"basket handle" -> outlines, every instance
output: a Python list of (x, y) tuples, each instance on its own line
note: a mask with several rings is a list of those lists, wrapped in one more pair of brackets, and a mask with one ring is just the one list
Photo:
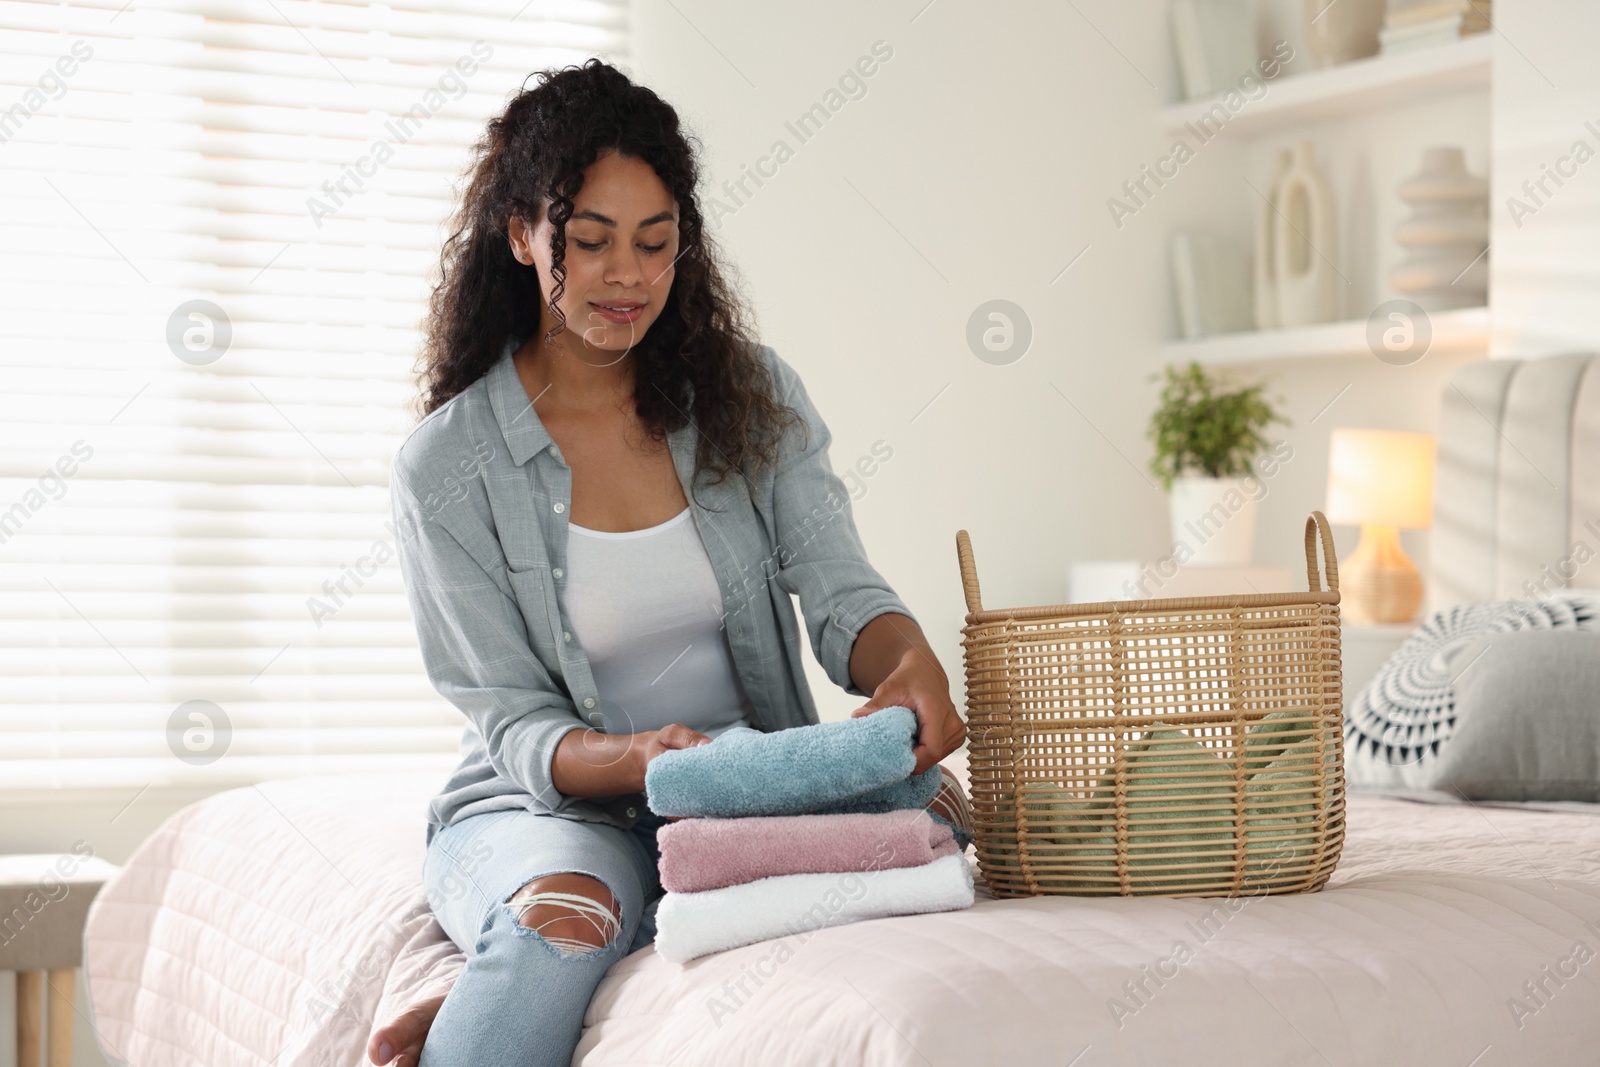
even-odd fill
[(1319, 532), (1323, 559), (1327, 574), (1327, 586), (1330, 591), (1339, 592), (1338, 568), (1332, 533), (1327, 520), (1321, 511), (1313, 510), (1307, 520), (1305, 530), (1305, 544), (1308, 584), (1311, 592), (1321, 592), (1323, 584), (1317, 566), (1317, 541)]
[(975, 614), (982, 611), (979, 585), (970, 540), (967, 530), (957, 530), (956, 542), (965, 600), (969, 612)]

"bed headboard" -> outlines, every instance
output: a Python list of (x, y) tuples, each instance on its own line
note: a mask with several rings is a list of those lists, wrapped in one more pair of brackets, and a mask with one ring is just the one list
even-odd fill
[(1445, 388), (1438, 432), (1438, 458), (1430, 552), (1430, 610), (1463, 602), (1526, 596), (1565, 587), (1600, 588), (1600, 356), (1577, 354), (1528, 360), (1496, 359), (1468, 364), (1454, 372)]

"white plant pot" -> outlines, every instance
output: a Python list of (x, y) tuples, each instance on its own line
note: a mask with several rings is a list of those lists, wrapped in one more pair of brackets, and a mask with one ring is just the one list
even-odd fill
[(1252, 477), (1220, 479), (1190, 476), (1175, 479), (1169, 497), (1169, 506), (1176, 559), (1180, 564), (1221, 565), (1249, 564), (1252, 559), (1261, 485)]

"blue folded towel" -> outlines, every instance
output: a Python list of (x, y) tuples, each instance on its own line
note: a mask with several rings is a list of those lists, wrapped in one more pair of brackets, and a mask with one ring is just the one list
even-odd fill
[(862, 811), (884, 811), (927, 806), (936, 794), (940, 779), (938, 767), (912, 778), (915, 763), (911, 741), (917, 725), (914, 711), (897, 705), (861, 717), (765, 733), (752, 730), (729, 730), (707, 745), (665, 752), (652, 759), (646, 767), (646, 791), (649, 808), (662, 816), (736, 817)]
[(835, 803), (805, 809), (802, 813), (813, 814), (850, 813), (863, 812), (874, 813), (909, 809), (926, 808), (934, 799), (941, 783), (940, 768), (936, 765), (919, 775), (912, 775)]

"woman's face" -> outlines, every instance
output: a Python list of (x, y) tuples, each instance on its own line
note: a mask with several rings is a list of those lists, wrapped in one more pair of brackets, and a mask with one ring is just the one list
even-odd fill
[[(679, 249), (676, 203), (649, 163), (607, 151), (586, 170), (583, 187), (574, 199), (572, 216), (566, 224), (565, 287), (557, 304), (571, 336), (580, 337), (587, 349), (613, 357), (598, 356), (601, 362), (614, 362), (641, 340), (664, 306), (671, 288)], [(511, 218), (508, 228), (513, 251), (519, 261), (537, 269), (545, 306), (541, 310), (541, 333), (556, 325), (548, 297), (555, 289), (550, 245), (553, 228), (544, 209), (536, 225), (529, 227), (523, 219)]]

